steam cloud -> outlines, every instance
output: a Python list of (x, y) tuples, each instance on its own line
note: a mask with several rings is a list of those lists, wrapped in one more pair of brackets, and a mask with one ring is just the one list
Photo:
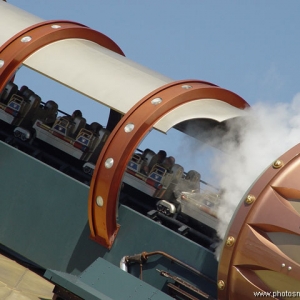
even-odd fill
[[(276, 159), (292, 147), (299, 143), (300, 137), (300, 92), (293, 99), (291, 103), (280, 103), (269, 105), (259, 103), (247, 110), (248, 118), (238, 121), (233, 122), (230, 126), (229, 132), (223, 136), (223, 146), (224, 152), (220, 153), (214, 158), (213, 165), (213, 171), (217, 176), (219, 187), (224, 190), (221, 203), (217, 213), (220, 220), (218, 231), (219, 237), (223, 239), (230, 221), (237, 206), (249, 188), (262, 172)], [(236, 142), (235, 135), (238, 129), (239, 133), (239, 143)], [(220, 249), (217, 249), (216, 255), (218, 258)]]

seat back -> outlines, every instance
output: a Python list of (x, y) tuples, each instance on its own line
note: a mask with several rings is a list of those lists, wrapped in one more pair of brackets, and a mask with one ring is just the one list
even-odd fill
[(93, 122), (89, 125), (89, 129), (91, 130), (95, 137), (99, 137), (100, 133), (100, 131), (103, 127), (102, 125), (97, 122)]
[(76, 137), (82, 128), (84, 128), (86, 124), (86, 119), (82, 117), (78, 116), (73, 120), (73, 126), (70, 132), (70, 136), (74, 138), (76, 138)]
[(110, 134), (110, 131), (104, 128), (101, 128), (98, 132), (98, 136), (95, 136), (94, 139), (91, 149), (92, 152), (87, 160), (95, 164), (96, 163), (100, 153), (102, 149)]
[(44, 114), (43, 119), (42, 121), (46, 124), (50, 125), (54, 123), (57, 118), (58, 109), (58, 105), (55, 101), (51, 100), (48, 100), (45, 104), (43, 108), (42, 107), (43, 111), (41, 114)]
[(189, 187), (193, 190), (200, 190), (200, 181), (201, 177), (200, 173), (194, 170), (191, 170), (186, 173), (185, 180), (189, 183)]
[(12, 82), (8, 82), (4, 88), (0, 93), (0, 102), (1, 102), (7, 105), (12, 95), (17, 93), (18, 91), (18, 86)]
[(168, 157), (163, 161), (162, 166), (169, 172), (171, 172), (173, 167), (175, 163), (175, 161), (173, 157)]
[(148, 148), (144, 150), (141, 157), (143, 161), (142, 160), (141, 166), (141, 170), (145, 170), (144, 169), (147, 165), (149, 172), (156, 163), (157, 159), (156, 153), (150, 149), (148, 149)]
[(33, 93), (33, 94), (30, 95), (28, 99), (25, 100), (25, 105), (22, 117), (23, 117), (19, 125), (22, 126), (28, 126), (33, 125), (34, 121), (34, 116), (36, 112), (39, 108), (41, 102), (41, 98), (37, 95)]

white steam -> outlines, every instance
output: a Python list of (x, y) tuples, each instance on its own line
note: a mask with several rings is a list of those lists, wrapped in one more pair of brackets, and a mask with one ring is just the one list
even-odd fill
[[(224, 142), (223, 146), (225, 151), (219, 154), (214, 158), (213, 165), (213, 171), (218, 177), (219, 187), (225, 190), (218, 212), (218, 216), (220, 220), (218, 231), (219, 236), (223, 239), (232, 216), (238, 204), (249, 188), (262, 172), (275, 160), (300, 141), (300, 93), (298, 93), (289, 104), (285, 103), (280, 103), (269, 105), (259, 103), (248, 109), (249, 118), (233, 123), (228, 134), (223, 137)], [(241, 139), (238, 143), (234, 142), (233, 134), (239, 129)]]

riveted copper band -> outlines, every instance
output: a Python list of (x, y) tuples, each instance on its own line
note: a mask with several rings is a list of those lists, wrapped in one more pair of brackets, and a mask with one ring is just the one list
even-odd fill
[(125, 55), (124, 54), (117, 44), (109, 38), (103, 34), (87, 27), (79, 23), (62, 20), (52, 20), (38, 23), (21, 31), (10, 39), (0, 47), (0, 91), (4, 88), (7, 83), (15, 74), (17, 70), (26, 58), (41, 48), (49, 44), (57, 41), (71, 38), (75, 38), (87, 40), (94, 42), (104, 47), (121, 55)]
[[(205, 82), (192, 80), (194, 81), (177, 81), (164, 86), (151, 93), (138, 102), (121, 120), (111, 134), (102, 151), (99, 158), (95, 169), (90, 188), (89, 201), (89, 222), (91, 233), (91, 238), (95, 240), (109, 249), (112, 245), (119, 228), (116, 222), (116, 213), (118, 196), (123, 174), (127, 164), (132, 154), (142, 140), (157, 121), (170, 111), (183, 104), (198, 99), (217, 99), (228, 103), (238, 108), (242, 109), (249, 105), (237, 95), (229, 91)], [(125, 128), (128, 123), (134, 129), (128, 132)], [(97, 205), (97, 199), (101, 199), (101, 205)], [(157, 98), (163, 100), (157, 102)], [(186, 86), (191, 86), (187, 90)]]
[[(18, 68), (26, 58), (39, 49), (46, 45), (56, 41), (71, 38), (79, 38), (92, 41), (104, 47), (122, 55), (124, 55), (121, 49), (110, 39), (106, 36), (81, 24), (73, 22), (61, 20), (55, 21), (47, 21), (39, 23), (25, 29), (14, 36), (0, 47), (0, 60), (4, 61), (3, 65), (0, 69), (0, 91), (4, 88), (6, 84), (15, 73)], [(23, 37), (30, 37), (30, 41), (26, 42), (22, 42)]]

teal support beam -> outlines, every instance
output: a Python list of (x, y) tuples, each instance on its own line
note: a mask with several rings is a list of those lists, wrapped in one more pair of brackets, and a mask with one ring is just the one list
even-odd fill
[[(21, 255), (45, 269), (54, 270), (74, 277), (83, 276), (90, 266), (99, 266), (104, 263), (111, 264), (114, 270), (118, 269), (117, 274), (123, 274), (120, 276), (138, 277), (140, 272), (140, 266), (131, 266), (129, 272), (132, 274), (119, 273), (119, 264), (122, 257), (143, 252), (163, 251), (191, 266), (211, 279), (216, 280), (217, 274), (217, 263), (213, 253), (173, 231), (125, 206), (120, 206), (118, 213), (118, 222), (121, 226), (113, 247), (109, 250), (96, 243), (89, 238), (90, 233), (88, 223), (87, 203), (89, 187), (71, 178), (64, 174), (4, 143), (0, 142), (0, 191), (1, 195), (0, 208), (0, 243), (5, 247)], [(194, 274), (180, 266), (163, 257), (151, 257), (143, 267), (143, 280), (149, 284), (155, 289), (166, 290), (166, 278), (160, 276), (156, 269), (165, 270), (190, 282), (212, 296), (216, 296), (216, 285), (202, 277)]]
[(83, 299), (98, 300), (134, 299), (139, 300), (145, 299), (158, 300), (171, 300), (173, 298), (143, 281), (140, 280), (133, 276), (129, 275), (124, 271), (101, 258), (98, 258), (82, 275), (76, 276), (52, 270), (46, 270), (45, 277), (60, 286), (63, 286), (75, 294)]

